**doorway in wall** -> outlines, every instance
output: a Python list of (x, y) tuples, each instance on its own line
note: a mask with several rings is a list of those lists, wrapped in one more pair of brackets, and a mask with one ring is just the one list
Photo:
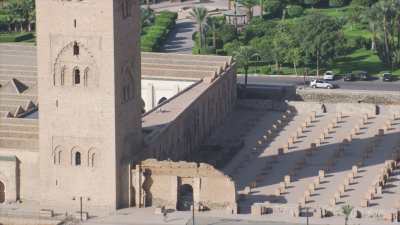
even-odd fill
[(193, 188), (191, 185), (187, 184), (184, 184), (180, 186), (178, 192), (178, 210), (183, 211), (188, 211), (190, 210), (192, 205), (193, 205)]

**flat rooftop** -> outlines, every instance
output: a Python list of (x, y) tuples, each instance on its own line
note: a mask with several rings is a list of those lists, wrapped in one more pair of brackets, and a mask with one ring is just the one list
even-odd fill
[[(25, 141), (37, 143), (38, 135), (38, 113), (36, 112), (38, 108), (37, 87), (37, 71), (36, 46), (20, 44), (0, 44), (0, 147), (5, 147), (16, 148), (26, 146), (17, 144)], [(143, 118), (143, 127), (145, 131), (154, 131), (159, 128), (163, 127), (176, 118), (188, 106), (209, 87), (211, 82), (226, 70), (232, 63), (232, 57), (210, 56), (199, 56), (179, 54), (155, 53), (142, 52), (142, 79), (177, 80), (194, 81), (195, 83), (158, 107), (145, 114)], [(23, 117), (26, 119), (14, 119)], [(34, 143), (33, 147), (37, 147)]]

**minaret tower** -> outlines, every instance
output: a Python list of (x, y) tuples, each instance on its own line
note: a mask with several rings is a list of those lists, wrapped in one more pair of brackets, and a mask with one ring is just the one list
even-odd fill
[(140, 59), (139, 37), (140, 33), (140, 6), (138, 0), (36, 0), (37, 13), (38, 82), (40, 108), (39, 112), (40, 128), (40, 199), (43, 204), (52, 204), (76, 210), (81, 198), (86, 209), (99, 207), (111, 210), (129, 206), (130, 192), (129, 167), (136, 153), (141, 150), (142, 136), (141, 132)]

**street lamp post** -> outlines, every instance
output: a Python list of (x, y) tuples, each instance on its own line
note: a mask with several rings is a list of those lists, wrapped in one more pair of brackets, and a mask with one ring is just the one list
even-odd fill
[(192, 210), (192, 225), (195, 225), (195, 204), (193, 199)]
[[(80, 220), (83, 221), (83, 198), (85, 197), (81, 196), (79, 198), (79, 206)], [(73, 199), (74, 201), (78, 199), (76, 197), (75, 196)], [(89, 197), (87, 200), (89, 201)]]

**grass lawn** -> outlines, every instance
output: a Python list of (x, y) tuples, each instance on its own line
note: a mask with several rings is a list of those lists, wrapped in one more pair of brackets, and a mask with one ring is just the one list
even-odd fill
[[(363, 49), (359, 49), (348, 55), (339, 58), (329, 67), (320, 69), (321, 74), (326, 70), (333, 70), (336, 74), (341, 75), (351, 72), (358, 71), (367, 71), (370, 75), (377, 76), (381, 75), (384, 72), (389, 72), (391, 69), (383, 65), (380, 61), (377, 55), (369, 50)], [(273, 64), (269, 66), (252, 67), (249, 69), (249, 73), (265, 74), (265, 68), (270, 67), (273, 71), (275, 68)], [(294, 70), (290, 65), (281, 67), (282, 72), (280, 75), (294, 75)], [(400, 77), (400, 68), (391, 72), (396, 76)], [(298, 68), (298, 74), (303, 76), (304, 72), (304, 68)], [(309, 75), (315, 75), (316, 71), (314, 70), (309, 71)], [(244, 73), (240, 69), (239, 72)]]
[(315, 13), (325, 14), (326, 15), (338, 18), (342, 17), (346, 15), (346, 11), (347, 11), (349, 7), (347, 5), (346, 7), (332, 8), (313, 8), (315, 9), (310, 8), (305, 10), (305, 12), (306, 14)]
[[(348, 55), (337, 59), (334, 63), (331, 69), (332, 70), (339, 74), (343, 74), (348, 72), (360, 70), (364, 70), (368, 72), (372, 75), (381, 75), (383, 72), (392, 70), (389, 68), (384, 66), (379, 59), (378, 56), (369, 50), (363, 49), (359, 49)], [(393, 71), (393, 75), (400, 76), (400, 69), (398, 69)]]

